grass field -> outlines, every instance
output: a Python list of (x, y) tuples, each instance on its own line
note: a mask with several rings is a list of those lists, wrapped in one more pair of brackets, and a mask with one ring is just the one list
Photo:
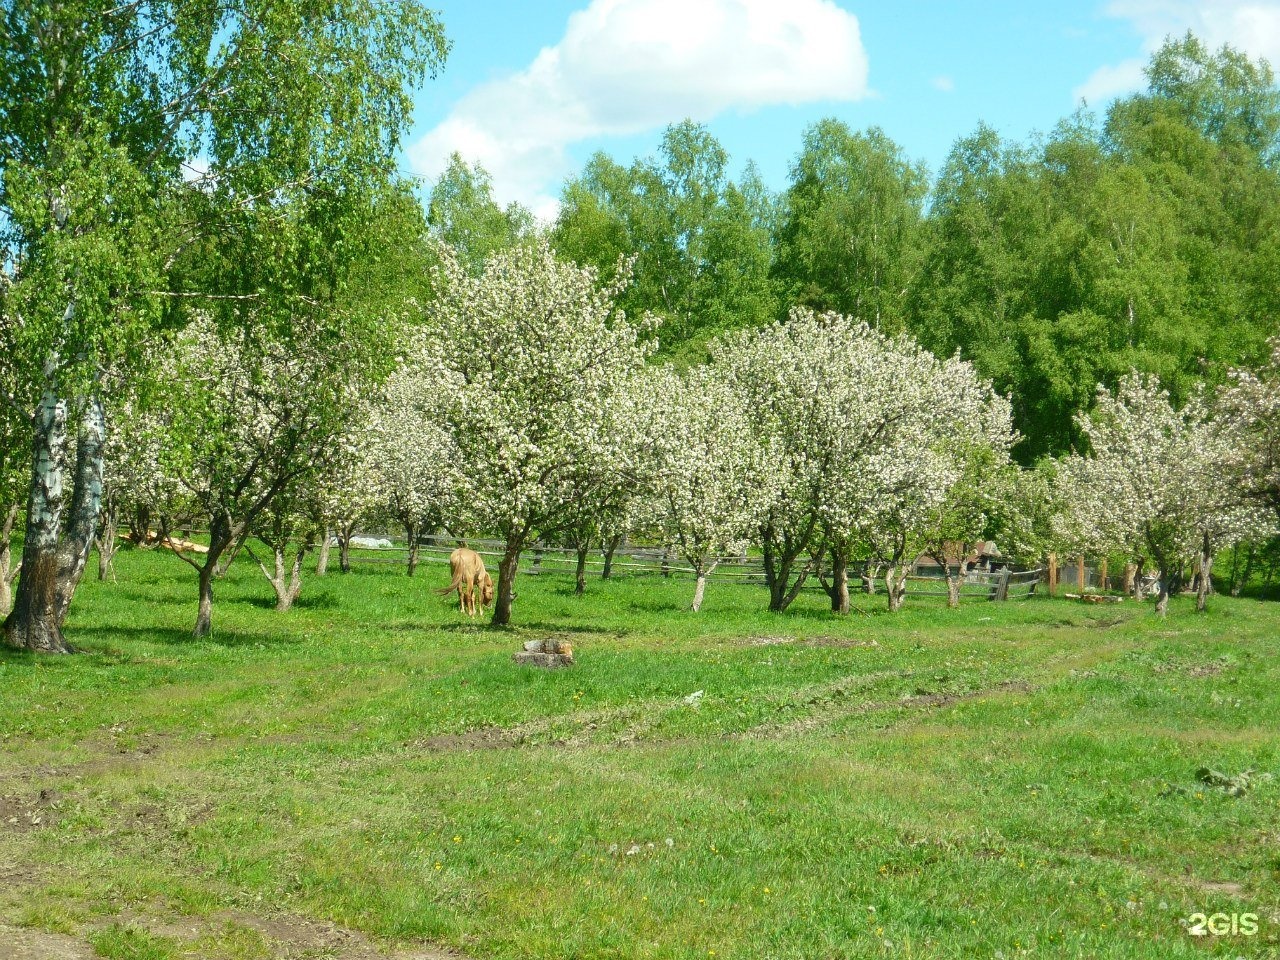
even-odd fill
[[(878, 596), (837, 620), (815, 592), (782, 616), (766, 614), (763, 588), (712, 584), (702, 614), (685, 612), (692, 584), (652, 578), (590, 582), (586, 597), (574, 598), (570, 576), (522, 578), (511, 632), (474, 626), (428, 589), (446, 579), (431, 565), (412, 580), (381, 566), (309, 581), (298, 609), (277, 615), (257, 570), (243, 563), (218, 587), (213, 640), (190, 641), (196, 584), (174, 557), (127, 551), (118, 558), (118, 582), (87, 582), (76, 600), (68, 633), (84, 654), (56, 659), (0, 652), (0, 958), (41, 957), (377, 957), (569, 958), (1124, 957), (1274, 956), (1280, 943), (1280, 783), (1261, 776), (1243, 796), (1197, 781), (1197, 768), (1280, 774), (1280, 606), (1217, 597), (1204, 617), (1178, 599), (1164, 623), (1135, 603), (1098, 607), (1047, 599), (946, 610), (934, 599), (889, 616)], [(579, 665), (552, 673), (516, 668), (510, 656), (525, 638), (571, 634)], [(1258, 933), (1190, 936), (1187, 919), (1214, 913), (1258, 915)]]

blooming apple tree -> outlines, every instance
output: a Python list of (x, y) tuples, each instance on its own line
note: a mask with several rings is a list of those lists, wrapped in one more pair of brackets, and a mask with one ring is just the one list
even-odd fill
[(1161, 575), (1157, 611), (1163, 616), (1167, 611), (1169, 594), (1181, 576), (1182, 561), (1189, 556), (1198, 557), (1198, 610), (1205, 608), (1213, 559), (1218, 550), (1266, 533), (1269, 519), (1233, 480), (1231, 466), (1239, 460), (1238, 435), (1211, 414), (1203, 395), (1195, 395), (1179, 410), (1153, 377), (1132, 373), (1123, 378), (1114, 393), (1100, 388), (1093, 415), (1081, 415), (1078, 422), (1092, 449), (1088, 456), (1074, 454), (1061, 459), (1059, 473), (1063, 508), (1056, 527), (1061, 537), (1082, 549), (1102, 552), (1123, 551), (1152, 560)]
[(606, 564), (611, 566), (610, 544), (616, 545), (626, 531), (633, 526), (638, 509), (638, 500), (649, 487), (644, 472), (649, 466), (651, 454), (646, 428), (649, 414), (646, 397), (642, 398), (635, 390), (648, 378), (633, 376), (604, 413), (608, 420), (604, 430), (615, 440), (601, 449), (599, 458), (574, 473), (570, 482), (572, 493), (563, 517), (562, 532), (557, 537), (575, 552), (575, 595), (585, 593), (587, 558), (593, 547), (600, 546), (606, 551)]
[(1236, 471), (1248, 495), (1271, 508), (1280, 518), (1280, 337), (1271, 341), (1272, 352), (1268, 362), (1258, 374), (1244, 370), (1233, 371), (1231, 381), (1220, 397), (1224, 417), (1240, 440)]
[[(379, 478), (372, 459), (368, 435), (354, 431), (339, 442), (336, 459), (331, 468), (319, 481), (314, 503), (318, 525), (324, 532), (317, 563), (317, 575), (324, 575), (327, 571), (329, 541), (335, 539), (339, 552), (339, 570), (344, 573), (350, 572), (350, 544), (359, 524), (368, 517), (379, 503)], [(359, 420), (366, 425), (375, 421), (371, 403)]]
[(208, 553), (178, 552), (198, 572), (199, 604), (195, 636), (211, 633), (214, 576), (224, 555), (242, 544), (274, 501), (318, 473), (326, 472), (336, 454), (338, 441), (349, 434), (365, 385), (375, 381), (379, 363), (376, 337), (367, 341), (332, 327), (314, 328), (299, 314), (289, 337), (269, 336), (267, 330), (220, 329), (211, 322), (198, 321), (180, 334), (159, 391), (165, 402), (162, 466), (207, 519), (209, 531)]
[(423, 343), (410, 352), (412, 358), (390, 377), (369, 413), (366, 457), (370, 470), (375, 504), (402, 525), (408, 542), (407, 574), (413, 577), (418, 562), (421, 537), (439, 528), (447, 519), (455, 530), (464, 523), (463, 459), (446, 419), (450, 397), (458, 390), (458, 380)]
[(760, 527), (771, 610), (786, 609), (823, 555), (831, 558), (833, 610), (849, 612), (847, 568), (857, 552), (885, 566), (891, 609), (900, 606), (910, 563), (930, 538), (985, 525), (981, 511), (972, 512), (961, 491), (948, 495), (962, 478), (981, 473), (980, 459), (995, 465), (1006, 463), (1012, 439), (1008, 405), (960, 359), (941, 361), (907, 336), (892, 338), (849, 318), (797, 309), (786, 323), (733, 335), (714, 346), (715, 356), (745, 397), (755, 431), (777, 444), (771, 467), (773, 494)]
[(443, 251), (428, 339), (448, 382), (436, 388), (446, 392), (447, 422), (466, 472), (466, 513), (480, 529), (493, 530), (506, 544), (499, 572), (493, 623), (508, 624), (520, 554), (530, 542), (560, 536), (572, 505), (579, 499), (598, 500), (630, 440), (612, 427), (608, 409), (653, 348), (644, 335), (653, 322), (634, 323), (616, 305), (616, 297), (629, 280), (629, 269), (620, 269), (617, 281), (602, 287), (595, 270), (560, 262), (545, 241), (495, 253), (478, 276), (469, 274), (451, 253)]
[[(897, 439), (899, 465), (909, 462), (917, 475), (914, 481), (904, 480), (886, 490), (884, 502), (891, 505), (886, 526), (902, 529), (913, 550), (917, 546), (942, 568), (948, 587), (948, 606), (958, 607), (961, 586), (981, 544), (1013, 527), (1013, 486), (1017, 475), (1009, 454), (1016, 439), (1009, 400), (997, 394), (989, 382), (979, 377), (972, 365), (955, 357), (942, 361), (921, 357), (930, 373), (919, 382), (915, 398), (914, 427)], [(902, 601), (906, 565), (898, 558), (898, 581), (890, 586), (890, 606)]]
[(658, 523), (668, 546), (692, 566), (697, 581), (691, 607), (695, 612), (701, 608), (707, 578), (723, 555), (744, 550), (768, 509), (774, 486), (767, 477), (776, 449), (773, 440), (758, 436), (742, 395), (717, 366), (699, 366), (682, 373), (659, 367), (646, 379), (650, 394), (652, 461), (650, 481)]

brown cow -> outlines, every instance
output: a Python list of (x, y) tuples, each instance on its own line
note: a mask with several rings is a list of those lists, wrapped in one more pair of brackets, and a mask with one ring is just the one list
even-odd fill
[(441, 595), (446, 595), (456, 590), (459, 594), (460, 610), (470, 616), (475, 616), (477, 612), (477, 588), (479, 593), (478, 612), (483, 613), (486, 606), (492, 603), (494, 595), (494, 585), (482, 559), (476, 551), (461, 546), (450, 554), (451, 584), (447, 587), (436, 591)]

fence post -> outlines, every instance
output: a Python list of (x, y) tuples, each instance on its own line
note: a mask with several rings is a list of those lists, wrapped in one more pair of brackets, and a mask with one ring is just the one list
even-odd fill
[(1010, 568), (1005, 567), (1001, 574), (997, 589), (997, 599), (1002, 602), (1008, 600), (1008, 592), (1011, 573)]
[(1058, 565), (1056, 553), (1052, 552), (1048, 556), (1048, 581), (1047, 586), (1048, 592), (1051, 597), (1056, 596), (1058, 584)]
[(1085, 559), (1083, 555), (1077, 557), (1077, 587), (1082, 596), (1085, 592), (1086, 584)]

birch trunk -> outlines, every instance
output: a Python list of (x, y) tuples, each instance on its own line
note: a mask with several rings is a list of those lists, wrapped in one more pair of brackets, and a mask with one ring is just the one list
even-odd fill
[(101, 399), (94, 394), (85, 403), (77, 433), (76, 469), (69, 522), (62, 536), (59, 552), (57, 595), (58, 627), (64, 622), (74, 594), (85, 572), (90, 552), (95, 541), (102, 504), (106, 431), (105, 410)]
[[(68, 441), (66, 430), (66, 402), (57, 396), (52, 386), (46, 386), (33, 419), (32, 481), (29, 493), (22, 564), (24, 574), (20, 580), (14, 606), (4, 624), (5, 640), (11, 646), (35, 651), (67, 653), (72, 651), (62, 635), (58, 618), (58, 551), (64, 511), (64, 478)], [(53, 369), (46, 366), (46, 376), (52, 378)]]
[(0, 524), (0, 618), (7, 616), (12, 605), (12, 593), (11, 584), (20, 569), (20, 564), (15, 566), (12, 562), (12, 532), (16, 525), (19, 514), (19, 507), (15, 504), (8, 508)]

